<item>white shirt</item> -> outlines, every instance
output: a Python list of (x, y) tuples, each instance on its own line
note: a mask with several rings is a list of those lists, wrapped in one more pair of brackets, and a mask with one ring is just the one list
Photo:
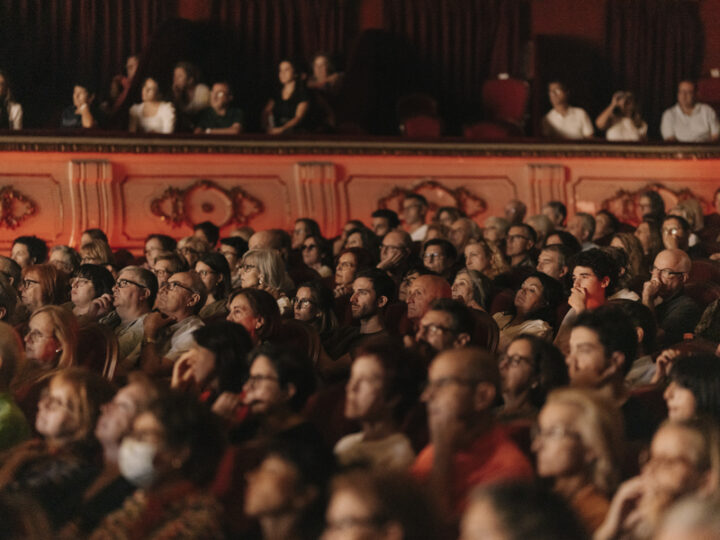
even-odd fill
[(606, 139), (609, 141), (631, 141), (633, 142), (643, 140), (647, 134), (647, 124), (644, 122), (641, 123), (640, 127), (636, 126), (632, 119), (628, 117), (623, 117), (616, 122), (606, 131)]
[(678, 104), (666, 110), (663, 114), (661, 124), (661, 133), (664, 140), (674, 139), (680, 142), (706, 142), (711, 141), (713, 136), (717, 136), (720, 132), (720, 125), (715, 110), (707, 104), (696, 103), (691, 114), (685, 114)]
[(130, 107), (129, 112), (130, 116), (129, 125), (129, 131), (133, 132), (137, 131), (147, 133), (161, 133), (168, 134), (174, 132), (175, 122), (175, 109), (171, 102), (161, 102), (155, 115), (147, 117), (143, 116), (144, 103), (136, 104)]
[(584, 109), (576, 107), (569, 107), (565, 115), (560, 114), (557, 110), (553, 109), (546, 114), (542, 121), (542, 135), (546, 137), (556, 137), (568, 139), (580, 139), (592, 137), (594, 131), (592, 123), (588, 115)]
[(210, 90), (207, 85), (200, 83), (195, 86), (192, 100), (183, 108), (183, 112), (191, 115), (199, 112), (209, 106), (210, 96)]
[(389, 469), (403, 471), (408, 470), (415, 460), (415, 454), (408, 438), (403, 433), (394, 433), (380, 440), (364, 441), (362, 432), (348, 435), (340, 439), (334, 448), (334, 452), (339, 462), (343, 465), (366, 463), (374, 470), (383, 471)]
[(7, 106), (8, 115), (9, 121), (9, 125), (10, 129), (15, 130), (21, 130), (23, 126), (22, 127), (23, 113), (22, 107), (20, 104), (13, 101), (10, 101)]
[(428, 224), (424, 224), (418, 228), (410, 234), (412, 241), (420, 242), (424, 241), (427, 234), (428, 228)]
[(178, 360), (182, 354), (186, 351), (193, 345), (194, 341), (192, 334), (198, 328), (204, 326), (204, 322), (196, 315), (192, 315), (160, 331), (163, 333), (158, 337), (158, 353), (163, 357), (167, 358), (173, 362)]

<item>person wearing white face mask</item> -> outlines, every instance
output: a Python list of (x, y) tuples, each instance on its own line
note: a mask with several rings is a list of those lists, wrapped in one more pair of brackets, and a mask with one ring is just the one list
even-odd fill
[(123, 477), (140, 489), (126, 499), (122, 507), (106, 517), (88, 538), (96, 540), (111, 538), (170, 538), (172, 531), (183, 531), (182, 538), (223, 538), (219, 517), (220, 507), (214, 498), (204, 488), (213, 478), (223, 450), (221, 432), (212, 413), (189, 396), (172, 392), (161, 397), (135, 418), (130, 433), (122, 440), (118, 455), (118, 466)]

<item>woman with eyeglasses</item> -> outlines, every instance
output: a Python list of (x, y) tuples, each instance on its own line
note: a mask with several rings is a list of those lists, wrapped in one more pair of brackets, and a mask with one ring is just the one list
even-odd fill
[(254, 249), (245, 253), (240, 266), (241, 270), (241, 287), (246, 288), (255, 288), (263, 290), (271, 294), (277, 301), (279, 309), (284, 316), (291, 316), (293, 307), (288, 295), (294, 287), (292, 280), (286, 270), (284, 261), (281, 256), (276, 250), (266, 249)]
[(195, 265), (195, 270), (200, 276), (208, 292), (206, 303), (200, 310), (198, 315), (205, 321), (220, 319), (224, 319), (227, 314), (227, 297), (231, 288), (231, 282), (230, 269), (227, 260), (221, 253), (215, 252), (209, 252), (202, 255)]
[(39, 264), (25, 267), (22, 271), (22, 278), (19, 286), (20, 300), (26, 311), (25, 318), (41, 307), (48, 305), (61, 305), (67, 301), (68, 291), (66, 275), (49, 264)]
[(319, 281), (303, 283), (298, 289), (295, 296), (292, 300), (294, 309), (294, 319), (308, 323), (316, 330), (322, 340), (329, 338), (338, 325), (337, 317), (334, 311), (334, 301), (332, 292)]
[(305, 238), (302, 244), (302, 256), (304, 264), (318, 273), (321, 278), (328, 278), (334, 274), (330, 266), (331, 262), (330, 246), (323, 237), (310, 235)]
[(567, 389), (552, 391), (538, 417), (537, 428), (533, 437), (532, 448), (536, 455), (538, 476), (552, 481), (553, 490), (566, 500), (576, 512), (589, 531), (595, 531), (602, 523), (609, 509), (609, 498), (619, 481), (622, 458), (622, 425), (620, 414), (610, 402), (589, 390)]
[(70, 282), (71, 288), (71, 301), (68, 306), (76, 317), (85, 317), (92, 320), (108, 313), (112, 306), (112, 291), (115, 281), (111, 273), (101, 266), (93, 264), (82, 264), (74, 274)]

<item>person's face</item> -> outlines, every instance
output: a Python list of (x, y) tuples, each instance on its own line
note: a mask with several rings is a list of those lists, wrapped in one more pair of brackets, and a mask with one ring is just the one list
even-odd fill
[(167, 281), (174, 273), (172, 269), (173, 263), (169, 260), (157, 260), (152, 267), (152, 271), (155, 275), (158, 281), (158, 285), (161, 285)]
[[(113, 287), (113, 303), (116, 308), (134, 308), (140, 305), (145, 298), (147, 297), (148, 293), (147, 289), (135, 285), (131, 282), (139, 283), (138, 277), (134, 271), (122, 270), (118, 276), (116, 283)], [(121, 288), (116, 284), (124, 280), (130, 282), (127, 286)]]
[(467, 305), (474, 301), (474, 292), (472, 283), (467, 272), (462, 271), (457, 273), (452, 286), (452, 298), (461, 301)]
[(221, 244), (219, 250), (220, 253), (224, 256), (227, 261), (232, 274), (236, 269), (239, 259), (238, 253), (235, 248), (229, 245), (225, 244)]
[(326, 540), (377, 540), (383, 538), (378, 527), (375, 514), (365, 497), (350, 488), (344, 488), (333, 491), (326, 512), (326, 527), (321, 539)]
[(487, 271), (490, 266), (490, 260), (482, 246), (479, 244), (470, 244), (466, 246), (464, 251), (466, 263), (466, 267), (469, 269), (483, 272)]
[(28, 249), (26, 245), (22, 243), (18, 242), (12, 246), (11, 257), (22, 269), (34, 263), (31, 259), (30, 254)]
[(21, 301), (28, 309), (31, 312), (44, 305), (41, 285), (39, 281), (40, 277), (37, 271), (31, 270), (33, 271), (28, 271), (22, 279), (19, 289)]
[(688, 239), (686, 234), (677, 220), (671, 218), (665, 220), (662, 225), (662, 229), (661, 229), (663, 244), (666, 249), (683, 249), (687, 247)]
[(185, 259), (187, 263), (190, 268), (194, 268), (195, 264), (198, 260), (201, 254), (193, 247), (187, 243), (182, 246), (178, 245), (178, 251), (181, 256)]
[(73, 92), (73, 103), (76, 108), (78, 108), (85, 104), (89, 104), (92, 100), (92, 97), (84, 87), (79, 86), (75, 86)]
[(535, 277), (530, 277), (524, 281), (515, 296), (514, 304), (519, 314), (525, 315), (542, 307), (544, 301), (543, 296), (544, 289), (540, 280)]
[(357, 267), (356, 259), (354, 253), (344, 253), (339, 257), (335, 274), (335, 281), (337, 285), (347, 285), (351, 284), (354, 278)]
[(408, 318), (412, 320), (420, 319), (427, 311), (431, 302), (437, 298), (436, 291), (426, 276), (419, 276), (410, 286), (406, 302), (408, 307), (407, 310)]
[(300, 287), (297, 291), (294, 302), (294, 319), (309, 322), (317, 318), (320, 314), (317, 303), (313, 297), (311, 290), (307, 287)]
[(303, 261), (306, 265), (311, 266), (317, 264), (321, 262), (320, 248), (315, 238), (308, 238), (303, 241), (302, 247), (302, 253)]
[(215, 111), (217, 112), (225, 110), (228, 106), (232, 99), (228, 85), (219, 83), (213, 85), (210, 97), (210, 104)]
[(188, 366), (193, 378), (200, 388), (205, 388), (212, 380), (216, 372), (216, 356), (214, 352), (193, 342), (193, 345), (181, 356), (188, 362)]
[(241, 287), (246, 288), (255, 288), (260, 285), (261, 277), (260, 273), (257, 267), (255, 259), (251, 257), (246, 257), (241, 266), (240, 279), (241, 277)]
[(501, 377), (502, 391), (513, 395), (517, 395), (526, 390), (535, 382), (534, 369), (534, 363), (531, 346), (530, 342), (524, 339), (518, 339), (510, 343), (505, 353), (501, 358), (498, 365)]
[(46, 392), (41, 397), (38, 404), (38, 412), (35, 423), (36, 431), (46, 439), (72, 439), (80, 427), (80, 417), (77, 405), (73, 398), (75, 394), (73, 387), (66, 383), (54, 378), (51, 382)]
[(637, 215), (638, 219), (642, 219), (646, 215), (650, 214), (652, 211), (652, 204), (650, 198), (646, 196), (641, 196), (638, 201), (637, 210)]
[(696, 401), (692, 391), (680, 385), (673, 380), (668, 386), (663, 394), (668, 410), (668, 419), (675, 421), (690, 420), (696, 416)]
[(540, 254), (536, 268), (538, 271), (558, 280), (567, 273), (567, 267), (560, 265), (560, 255), (553, 251), (543, 250)]
[(695, 103), (696, 92), (695, 85), (690, 82), (681, 82), (678, 87), (678, 92), (677, 96), (678, 102), (683, 108), (691, 109)]
[(474, 411), (473, 395), (476, 383), (468, 377), (466, 362), (458, 362), (451, 352), (444, 352), (437, 355), (429, 367), (427, 386), (421, 397), (422, 401), (427, 402), (427, 411), (430, 425), (433, 417), (452, 418), (463, 420), (467, 419)]
[(82, 307), (89, 305), (93, 301), (96, 296), (96, 292), (93, 285), (92, 281), (86, 278), (80, 277), (76, 277), (71, 280), (71, 299), (74, 305)]
[(426, 249), (423, 255), (423, 263), (426, 268), (438, 274), (442, 274), (449, 266), (451, 262), (447, 259), (441, 246), (437, 245), (429, 245)]
[(360, 248), (364, 247), (363, 244), (363, 239), (361, 233), (358, 232), (348, 235), (344, 248)]
[(244, 509), (247, 516), (254, 517), (260, 517), (268, 515), (275, 515), (293, 510), (294, 497), (296, 493), (299, 473), (294, 466), (279, 456), (270, 453), (259, 466), (246, 474), (247, 482), (244, 501)]
[(569, 342), (570, 351), (566, 358), (571, 385), (576, 386), (596, 388), (602, 385), (613, 372), (615, 368), (611, 364), (597, 333), (589, 328), (580, 326), (572, 329)]
[(245, 405), (249, 407), (252, 412), (256, 414), (269, 412), (287, 402), (290, 397), (287, 391), (280, 387), (278, 375), (268, 357), (261, 354), (254, 360), (250, 369), (250, 376), (244, 386), (245, 395), (244, 400)]
[(609, 282), (609, 278), (598, 278), (597, 276), (591, 268), (582, 266), (576, 266), (573, 270), (573, 286), (584, 289), (588, 298), (600, 299), (605, 297), (605, 292)]
[(290, 62), (281, 62), (279, 65), (278, 77), (281, 84), (287, 84), (291, 82), (295, 79), (295, 72), (293, 67)]
[(403, 242), (402, 235), (393, 231), (391, 231), (385, 235), (384, 239), (383, 239), (380, 252), (382, 261), (388, 260), (394, 257), (399, 253), (406, 253), (406, 248)]
[(415, 280), (420, 275), (417, 271), (413, 271), (406, 274), (402, 280), (398, 289), (398, 300), (401, 302), (406, 302), (408, 294), (410, 287)]
[(49, 264), (53, 265), (57, 269), (64, 272), (69, 273), (73, 272), (73, 266), (71, 261), (69, 257), (65, 254), (58, 250), (51, 252), (49, 259)]
[(506, 254), (510, 257), (526, 254), (532, 245), (532, 242), (526, 230), (521, 227), (511, 227), (508, 232), (506, 247)]
[(452, 318), (450, 314), (444, 311), (434, 310), (431, 309), (425, 313), (420, 321), (416, 335), (416, 342), (428, 344), (434, 353), (454, 347), (456, 340), (456, 334), (451, 330), (452, 322)]
[(562, 225), (562, 216), (556, 212), (554, 208), (550, 206), (544, 206), (542, 209), (542, 214), (549, 218), (552, 223), (557, 227)]
[(239, 324), (245, 328), (254, 340), (259, 330), (264, 322), (262, 317), (254, 311), (244, 294), (238, 294), (233, 298), (228, 307), (229, 312), (226, 318), (229, 321)]
[(157, 309), (166, 314), (172, 314), (186, 310), (190, 307), (193, 297), (196, 293), (192, 292), (192, 277), (187, 273), (182, 272), (172, 275), (158, 292), (156, 304)]
[(328, 59), (323, 56), (319, 56), (314, 59), (313, 64), (313, 73), (316, 79), (323, 80), (328, 77)]
[(306, 223), (302, 221), (295, 222), (294, 228), (292, 234), (292, 249), (301, 249), (302, 246), (305, 239), (310, 233), (310, 232)]
[(672, 295), (682, 287), (687, 278), (687, 273), (683, 271), (680, 261), (670, 252), (666, 251), (662, 251), (656, 256), (652, 269), (651, 267), (652, 278), (658, 280), (660, 284), (659, 295), (664, 298)]
[(173, 77), (173, 87), (179, 90), (185, 90), (189, 85), (190, 81), (187, 73), (184, 68), (180, 67), (174, 68)]
[(213, 293), (216, 289), (216, 287), (223, 281), (223, 276), (214, 270), (208, 265), (202, 261), (198, 261), (195, 266), (195, 270), (199, 275), (208, 292)]
[(377, 296), (372, 281), (367, 278), (362, 277), (354, 280), (352, 287), (353, 291), (350, 300), (351, 311), (353, 319), (366, 319), (378, 313)]
[(627, 253), (627, 250), (625, 246), (621, 240), (617, 237), (613, 237), (610, 243), (610, 247), (613, 247), (621, 249)]
[(35, 364), (39, 364), (52, 367), (61, 351), (61, 344), (55, 336), (54, 331), (55, 327), (51, 318), (47, 313), (40, 313), (30, 318), (28, 325), (28, 331), (24, 339), (27, 359), (32, 360)]
[(149, 266), (153, 267), (155, 262), (155, 258), (163, 251), (162, 245), (159, 239), (153, 238), (148, 240), (145, 244), (144, 251), (146, 260)]
[(157, 82), (152, 79), (148, 79), (143, 86), (142, 91), (142, 100), (145, 102), (153, 102), (158, 101), (159, 97), (159, 88)]
[(404, 221), (408, 224), (416, 224), (424, 221), (425, 213), (425, 207), (418, 199), (406, 199), (403, 201), (402, 212)]
[(453, 216), (450, 212), (446, 211), (441, 211), (443, 212), (438, 213), (436, 217), (437, 222), (445, 226), (446, 227), (450, 228), (454, 220)]
[(378, 237), (382, 237), (386, 235), (390, 231), (390, 227), (388, 219), (383, 217), (373, 217), (371, 221), (371, 227), (374, 232)]
[(352, 420), (361, 421), (370, 421), (378, 419), (387, 413), (387, 404), (384, 395), (384, 383), (385, 371), (376, 357), (371, 355), (363, 355), (358, 357), (353, 361), (350, 378), (346, 386), (345, 417)]
[(504, 238), (502, 231), (496, 219), (491, 217), (485, 221), (484, 226), (483, 233), (483, 237), (487, 242), (494, 243), (498, 242)]
[(548, 478), (561, 478), (579, 473), (585, 466), (585, 452), (580, 435), (577, 428), (576, 419), (578, 412), (575, 407), (564, 403), (548, 403), (541, 411), (538, 417), (538, 431), (532, 443), (532, 448), (537, 457), (537, 469), (539, 477)]
[(581, 244), (587, 240), (587, 232), (584, 230), (583, 225), (582, 218), (578, 216), (573, 216), (568, 222), (567, 227), (567, 231), (573, 235)]
[(144, 391), (143, 387), (137, 384), (129, 384), (118, 391), (111, 401), (101, 406), (101, 414), (96, 425), (95, 434), (98, 439), (101, 443), (112, 444), (119, 444), (121, 440), (130, 430), (132, 426), (132, 422), (138, 411), (138, 404), (144, 401)]
[(460, 527), (460, 536), (458, 540), (510, 540), (511, 537), (506, 530), (498, 516), (492, 504), (486, 499), (482, 499), (471, 503), (463, 515)]
[(650, 449), (649, 459), (642, 471), (642, 476), (646, 479), (649, 491), (656, 495), (663, 494), (668, 496), (671, 500), (683, 495), (688, 494), (699, 488), (704, 477), (698, 469), (700, 439), (698, 435), (681, 426), (667, 425), (658, 430), (653, 438)]
[(127, 58), (126, 65), (126, 71), (128, 79), (133, 79), (137, 70), (139, 64), (139, 60), (136, 56), (132, 56)]
[(553, 107), (561, 106), (567, 104), (567, 93), (561, 84), (557, 83), (550, 83), (548, 86), (548, 93), (549, 99)]
[(612, 232), (611, 227), (611, 223), (610, 219), (607, 215), (603, 213), (598, 213), (595, 217), (596, 228), (595, 229), (594, 238), (600, 238), (609, 234)]
[(634, 233), (634, 235), (640, 242), (642, 246), (645, 253), (649, 252), (650, 248), (651, 235), (650, 228), (648, 223), (643, 222), (639, 224)]
[(6, 80), (4, 76), (0, 75), (0, 97), (4, 97), (6, 95), (7, 89), (7, 85)]
[(471, 232), (471, 226), (466, 220), (457, 220), (450, 226), (449, 239), (451, 241), (458, 251), (462, 251), (470, 238)]

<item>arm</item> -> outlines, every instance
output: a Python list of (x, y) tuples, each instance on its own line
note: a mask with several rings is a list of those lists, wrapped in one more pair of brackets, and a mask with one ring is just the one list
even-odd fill
[(585, 110), (581, 108), (583, 115), (582, 123), (583, 121), (582, 133), (584, 138), (589, 139), (594, 137), (594, 128), (591, 120), (589, 116)]
[(662, 117), (660, 129), (663, 139), (668, 142), (676, 140), (672, 118), (672, 111), (673, 110), (669, 109), (664, 112)]
[(172, 360), (162, 357), (158, 350), (157, 339), (160, 329), (171, 324), (174, 320), (159, 312), (151, 312), (145, 318), (143, 322), (143, 337), (141, 345), (140, 364), (141, 369), (151, 376), (171, 374), (173, 365)]
[(613, 109), (619, 105), (619, 100), (621, 92), (616, 92), (613, 96), (611, 102), (607, 107), (597, 118), (595, 124), (599, 130), (605, 130), (612, 126), (611, 122), (613, 118)]
[[(242, 130), (242, 125), (238, 122), (234, 122), (230, 127), (222, 128), (207, 128), (203, 133), (212, 134), (239, 134)], [(197, 128), (200, 130), (199, 132), (203, 132), (202, 128)], [(196, 134), (198, 131), (196, 129)]]
[(169, 134), (174, 132), (176, 116), (174, 106), (168, 102), (164, 104), (162, 116), (163, 123), (162, 126), (162, 133)]
[(22, 107), (19, 103), (14, 103), (11, 108), (10, 117), (11, 128), (14, 130), (21, 130), (23, 127), (23, 112)]
[(261, 125), (264, 130), (269, 132), (271, 128), (270, 118), (272, 117), (272, 113), (275, 103), (273, 99), (270, 99), (263, 110), (261, 116)]
[(300, 123), (308, 112), (309, 105), (309, 101), (304, 101), (299, 103), (296, 109), (295, 117), (282, 126), (271, 129), (270, 132), (272, 134), (279, 134), (287, 131), (291, 129)]
[(715, 142), (720, 139), (720, 124), (718, 121), (717, 115), (714, 109), (710, 106), (710, 123), (711, 141)]
[(81, 116), (82, 128), (90, 128), (95, 126), (96, 122), (91, 112), (90, 107), (87, 103), (83, 103), (77, 110), (78, 114)]
[(133, 133), (137, 132), (138, 124), (137, 112), (136, 106), (132, 106), (129, 111), (129, 123), (128, 128), (129, 132)]

